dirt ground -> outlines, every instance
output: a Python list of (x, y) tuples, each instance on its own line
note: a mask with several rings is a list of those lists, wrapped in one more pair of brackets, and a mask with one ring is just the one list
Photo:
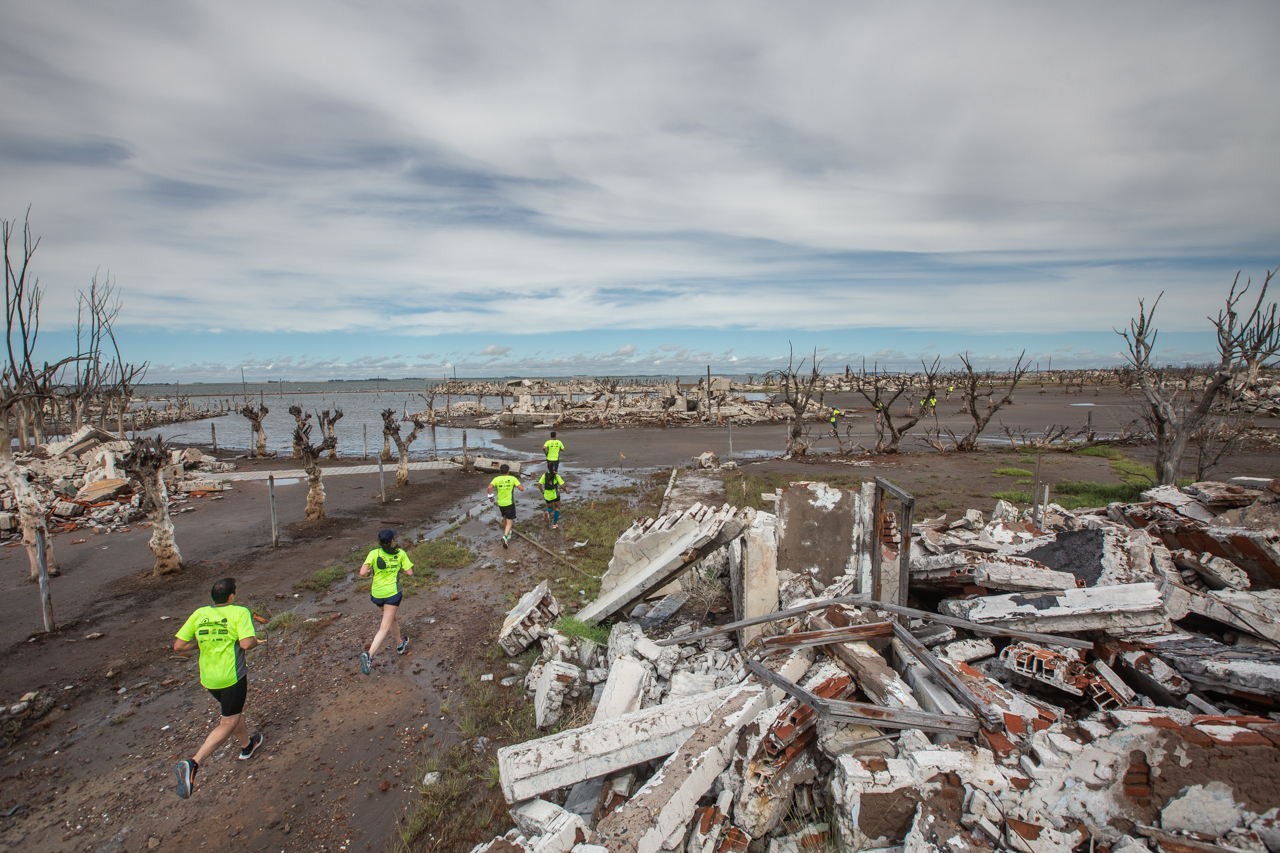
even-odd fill
[[(55, 708), (0, 749), (0, 846), (31, 851), (121, 851), (222, 846), (245, 851), (392, 850), (398, 822), (415, 806), (423, 766), (462, 739), (452, 708), (466, 674), (511, 675), (494, 641), (502, 616), (533, 577), (554, 572), (552, 560), (519, 540), (503, 551), (485, 514), (457, 530), (480, 559), (465, 568), (440, 570), (440, 582), (407, 599), (400, 616), (411, 646), (405, 657), (381, 654), (373, 676), (360, 676), (356, 656), (376, 631), (378, 612), (347, 580), (321, 594), (293, 589), (317, 570), (372, 547), (377, 529), (390, 526), (410, 535), (436, 535), (482, 501), (488, 475), (422, 471), (380, 504), (376, 474), (327, 478), (328, 522), (302, 523), (305, 483), (277, 487), (283, 544), (272, 551), (266, 484), (243, 481), (218, 498), (191, 499), (194, 510), (175, 517), (187, 569), (177, 576), (152, 579), (146, 529), (101, 535), (79, 531), (54, 537), (64, 574), (51, 587), (60, 629), (44, 635), (36, 587), (28, 581), (24, 550), (0, 548), (0, 647), (5, 650), (5, 691), (0, 700), (12, 704), (30, 690), (56, 698)], [(213, 580), (236, 576), (240, 603), (313, 620), (250, 653), (249, 726), (266, 734), (265, 748), (249, 762), (235, 761), (236, 747), (226, 746), (200, 769), (194, 796), (184, 803), (173, 792), (173, 763), (193, 753), (215, 720), (215, 703), (199, 685), (196, 659), (172, 653), (173, 634), (190, 612), (205, 603)], [(734, 450), (745, 474), (793, 479), (887, 476), (917, 495), (922, 514), (956, 513), (973, 506), (989, 513), (995, 492), (1019, 487), (997, 468), (1027, 466), (1025, 454), (998, 446), (971, 455), (912, 454), (871, 460), (823, 456), (788, 461), (774, 458), (783, 442), (782, 425), (734, 429)], [(676, 464), (710, 448), (726, 458), (728, 431), (723, 429), (565, 430), (565, 478), (591, 492)], [(1052, 454), (1041, 457), (1043, 480), (1117, 481), (1106, 458)], [(1248, 453), (1230, 461), (1219, 475), (1280, 476), (1280, 453)], [(467, 827), (465, 848), (510, 826), (499, 805), (496, 813), (456, 815)], [(1064, 402), (1030, 395), (1023, 420), (1071, 411)], [(510, 449), (533, 453), (546, 438), (543, 430), (506, 437)], [(241, 467), (294, 467), (286, 458)], [(435, 849), (427, 838), (413, 849)], [(705, 495), (720, 498), (712, 483)]]

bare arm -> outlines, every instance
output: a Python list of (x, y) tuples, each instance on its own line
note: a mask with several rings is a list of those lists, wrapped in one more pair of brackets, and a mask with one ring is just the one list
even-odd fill
[(185, 651), (191, 651), (198, 648), (198, 642), (194, 639), (186, 641), (179, 638), (176, 639), (173, 647), (174, 651), (182, 652)]
[(258, 645), (261, 642), (255, 637), (245, 637), (238, 641), (241, 648), (245, 650), (251, 649)]

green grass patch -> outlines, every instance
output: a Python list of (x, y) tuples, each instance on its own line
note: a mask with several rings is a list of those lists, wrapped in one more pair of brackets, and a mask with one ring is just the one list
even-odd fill
[(1099, 457), (1111, 459), (1119, 459), (1123, 458), (1123, 453), (1116, 448), (1106, 445), (1098, 445), (1073, 451), (1075, 455), (1082, 456)]
[(575, 637), (588, 639), (600, 645), (607, 646), (609, 641), (610, 630), (603, 626), (583, 622), (569, 616), (563, 616), (553, 626), (556, 630), (568, 637)]
[(1017, 461), (1020, 463), (1025, 464), (1035, 463), (1036, 459), (1033, 457), (1027, 456), (1019, 457)]
[(1082, 481), (1065, 481), (1056, 485), (1049, 499), (1067, 509), (1105, 506), (1113, 502), (1133, 503), (1141, 500), (1141, 488), (1128, 483), (1110, 484)]
[(475, 553), (455, 539), (438, 539), (425, 541), (408, 550), (408, 554), (415, 567), (415, 573), (420, 567), (429, 569), (446, 568), (454, 569), (464, 567), (475, 561), (477, 557)]
[(1013, 467), (995, 469), (994, 473), (998, 475), (1018, 477), (1030, 477), (1034, 473), (1025, 469)]
[(309, 590), (321, 593), (327, 592), (332, 584), (345, 579), (350, 570), (347, 564), (337, 564), (317, 571), (310, 578), (293, 583), (293, 588), (298, 591)]
[(297, 614), (292, 611), (287, 611), (274, 616), (267, 625), (265, 630), (287, 630), (293, 626), (297, 620)]
[(1032, 496), (1029, 492), (1017, 491), (1006, 491), (995, 493), (991, 496), (997, 499), (1007, 501), (1014, 504), (1031, 504), (1033, 500)]

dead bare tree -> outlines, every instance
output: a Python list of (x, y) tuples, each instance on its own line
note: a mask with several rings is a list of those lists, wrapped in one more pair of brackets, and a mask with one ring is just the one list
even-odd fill
[(311, 522), (325, 520), (324, 510), (325, 496), (319, 459), (325, 451), (331, 449), (333, 440), (327, 436), (319, 445), (312, 445), (311, 440), (312, 424), (304, 423), (295, 428), (294, 440), (300, 448), (303, 468), (307, 476), (309, 487), (305, 512), (305, 520)]
[(251, 403), (247, 403), (240, 409), (239, 413), (250, 421), (252, 430), (250, 457), (260, 457), (264, 458), (268, 455), (265, 430), (263, 422), (270, 410), (264, 404), (259, 407), (254, 407)]
[(399, 457), (396, 476), (396, 486), (401, 487), (409, 485), (409, 450), (412, 444), (417, 438), (422, 429), (429, 425), (426, 420), (418, 416), (407, 416), (403, 418), (415, 424), (407, 437), (401, 437), (399, 424), (395, 419), (394, 410), (389, 408), (381, 412), (384, 425), (384, 435), (395, 441)]
[(289, 407), (288, 411), (295, 419), (295, 431), (292, 446), (292, 459), (301, 459), (301, 448), (298, 442), (296, 428), (304, 425), (307, 421), (311, 419), (312, 415), (304, 412), (301, 406), (295, 404)]
[(0, 475), (14, 494), (24, 543), (29, 559), (31, 580), (38, 579), (39, 534), (43, 536), (46, 566), (51, 576), (59, 573), (45, 519), (45, 512), (29, 482), (29, 472), (15, 463), (12, 446), (12, 426), (15, 422), (21, 434), (27, 406), (42, 396), (49, 380), (78, 358), (72, 356), (51, 364), (37, 365), (33, 355), (39, 332), (39, 310), (43, 293), (30, 265), (40, 241), (31, 234), (29, 211), (21, 227), (21, 255), (18, 259), (11, 244), (17, 225), (16, 221), (0, 219), (0, 237), (3, 243), (6, 295), (6, 360), (0, 371)]
[[(958, 378), (965, 409), (973, 419), (973, 425), (965, 435), (955, 443), (955, 451), (971, 452), (976, 450), (978, 439), (996, 413), (1012, 401), (1013, 394), (1019, 382), (1030, 368), (1030, 362), (1024, 363), (1025, 351), (1022, 352), (1009, 375), (999, 376), (989, 371), (979, 372), (975, 370), (967, 352), (959, 356), (965, 371)], [(1010, 384), (1002, 396), (997, 397), (997, 382), (1002, 389), (1006, 380)]]
[(344, 411), (336, 406), (331, 415), (330, 410), (324, 410), (319, 413), (319, 423), (324, 437), (332, 439), (332, 445), (329, 451), (329, 458), (338, 459), (337, 446), (336, 424), (344, 417)]
[(608, 376), (595, 379), (594, 386), (597, 395), (604, 397), (605, 405), (600, 416), (600, 423), (603, 424), (607, 421), (607, 414), (610, 406), (618, 394), (621, 383), (620, 379)]
[[(854, 387), (872, 406), (878, 416), (876, 453), (893, 454), (899, 452), (903, 436), (925, 416), (929, 401), (936, 397), (937, 381), (941, 371), (940, 358), (936, 357), (930, 366), (922, 361), (925, 401), (917, 408), (914, 404), (916, 377), (911, 374), (887, 374), (878, 370), (878, 364), (873, 365), (873, 370), (869, 375), (865, 370), (865, 363), (860, 373), (854, 379)], [(893, 413), (894, 406), (905, 393), (908, 409), (900, 418)]]
[(175, 530), (169, 511), (168, 490), (163, 478), (163, 470), (171, 464), (171, 452), (160, 436), (153, 439), (144, 438), (134, 441), (130, 450), (123, 458), (122, 465), (140, 485), (143, 493), (141, 507), (148, 515), (152, 530), (149, 546), (156, 558), (152, 575), (158, 576), (179, 572), (183, 567), (183, 561), (176, 541)]
[(1139, 300), (1139, 313), (1127, 330), (1116, 330), (1126, 341), (1129, 359), (1146, 402), (1149, 418), (1155, 428), (1155, 469), (1160, 485), (1175, 485), (1178, 469), (1192, 437), (1204, 424), (1215, 402), (1237, 375), (1249, 372), (1250, 364), (1262, 364), (1280, 352), (1280, 328), (1277, 324), (1275, 303), (1264, 305), (1267, 289), (1275, 271), (1267, 271), (1254, 307), (1242, 318), (1237, 308), (1251, 286), (1250, 280), (1239, 290), (1237, 274), (1216, 320), (1211, 318), (1217, 333), (1219, 362), (1209, 373), (1201, 390), (1193, 392), (1189, 382), (1180, 387), (1162, 387), (1159, 370), (1151, 361), (1158, 332), (1154, 325), (1154, 314), (1163, 293), (1159, 295), (1149, 310)]
[(764, 378), (766, 383), (779, 387), (784, 402), (793, 409), (794, 416), (788, 434), (787, 452), (803, 453), (807, 448), (800, 440), (803, 432), (802, 423), (805, 414), (809, 408), (819, 380), (820, 361), (817, 359), (815, 346), (808, 374), (804, 372), (805, 357), (797, 365), (794, 361), (794, 350), (789, 344), (789, 358), (787, 366), (767, 373)]

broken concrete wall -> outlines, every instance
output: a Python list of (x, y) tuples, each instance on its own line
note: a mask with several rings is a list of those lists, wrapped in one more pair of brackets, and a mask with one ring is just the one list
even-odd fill
[[(777, 517), (769, 513), (757, 512), (746, 530), (741, 575), (740, 589), (734, 589), (736, 599), (735, 616), (740, 619), (749, 619), (777, 611), (779, 599)], [(765, 630), (765, 625), (745, 627), (739, 631), (740, 646), (744, 648)]]
[(858, 491), (836, 488), (820, 482), (812, 483), (794, 483), (783, 493), (779, 502), (778, 569), (798, 573), (815, 569), (818, 582), (825, 586), (856, 567), (854, 533), (858, 510)]

